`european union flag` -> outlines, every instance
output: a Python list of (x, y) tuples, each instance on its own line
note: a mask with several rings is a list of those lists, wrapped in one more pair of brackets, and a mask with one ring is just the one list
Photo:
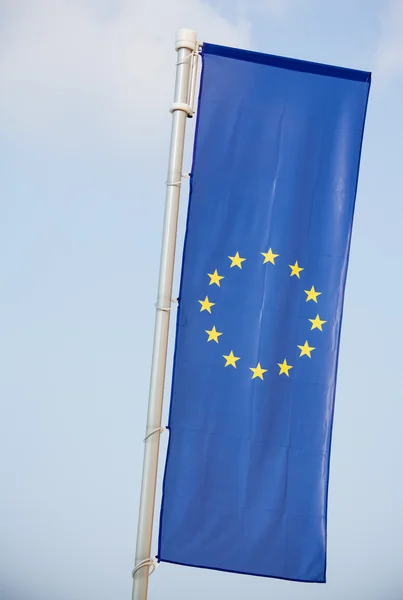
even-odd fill
[(164, 482), (158, 560), (186, 565), (303, 581), (324, 582), (326, 569), (326, 528), (329, 461), (342, 310), (365, 115), (370, 84), (370, 73), (287, 59), (205, 44), (186, 239), (184, 252), (169, 425), (170, 437)]

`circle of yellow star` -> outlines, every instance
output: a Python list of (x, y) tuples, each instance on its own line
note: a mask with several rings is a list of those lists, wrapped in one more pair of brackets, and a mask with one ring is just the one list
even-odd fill
[(238, 268), (242, 269), (242, 261), (243, 263), (246, 259), (240, 257), (239, 252), (238, 252), (234, 255), (236, 256), (229, 256), (228, 258), (232, 261), (230, 266), (231, 268), (235, 266), (240, 267)]
[(280, 368), (280, 370), (279, 375), (284, 374), (286, 374), (287, 377), (289, 377), (289, 370), (293, 368), (293, 366), (287, 364), (287, 363), (286, 359), (284, 359), (283, 363), (277, 363)]
[(309, 346), (308, 342), (307, 340), (303, 346), (298, 345), (298, 347), (301, 351), (300, 356), (301, 357), (305, 355), (311, 358), (311, 351), (315, 350), (315, 348)]
[(311, 330), (318, 328), (321, 332), (322, 330), (323, 332), (322, 325), (326, 323), (328, 321), (322, 320), (320, 318), (318, 313), (317, 316), (316, 315), (315, 319), (309, 319), (309, 320), (312, 324)]
[(263, 374), (268, 371), (267, 370), (262, 368), (260, 362), (259, 362), (256, 368), (250, 368), (250, 369), (253, 373), (252, 379), (257, 378), (259, 378), (263, 380)]
[(210, 281), (209, 285), (216, 284), (219, 288), (220, 286), (220, 280), (224, 278), (224, 276), (219, 276), (219, 275), (216, 268), (213, 274), (209, 274), (208, 272), (208, 276), (210, 277)]
[(235, 357), (232, 350), (229, 355), (223, 355), (223, 356), (226, 360), (225, 367), (230, 366), (234, 366), (232, 367), (236, 368), (236, 361), (240, 360), (240, 357)]
[(300, 272), (305, 269), (300, 267), (299, 268), (298, 261), (296, 261), (294, 265), (289, 265), (290, 269), (291, 267), (291, 272), (290, 277), (294, 276), (294, 275), (300, 278)]
[(317, 303), (317, 296), (322, 294), (320, 293), (322, 292), (316, 292), (314, 286), (312, 286), (311, 290), (304, 290), (307, 295), (306, 303), (307, 302), (310, 300), (312, 300)]
[(263, 264), (265, 264), (269, 262), (273, 264), (275, 264), (275, 258), (279, 256), (279, 254), (277, 254), (273, 253), (272, 248), (269, 248), (269, 251), (266, 253), (262, 252), (261, 254), (264, 256), (264, 260)]
[(215, 303), (210, 302), (208, 296), (205, 296), (207, 297), (203, 300), (201, 300), (197, 301), (201, 304), (201, 307), (200, 312), (204, 311), (208, 311), (211, 315), (211, 307), (215, 305)]
[(218, 337), (222, 335), (223, 334), (217, 331), (215, 326), (213, 326), (212, 330), (205, 330), (208, 335), (208, 337), (207, 342), (214, 341), (217, 343), (219, 342)]

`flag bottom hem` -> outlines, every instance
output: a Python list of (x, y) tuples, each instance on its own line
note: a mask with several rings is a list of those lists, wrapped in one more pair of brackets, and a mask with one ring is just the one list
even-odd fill
[(184, 566), (202, 569), (206, 569), (230, 573), (260, 577), (290, 581), (302, 583), (319, 583), (326, 584), (326, 576), (322, 579), (302, 579), (287, 577), (265, 574), (242, 571), (233, 570), (222, 568), (189, 563), (165, 559), (157, 556), (158, 563), (163, 562), (170, 564), (175, 564), (180, 566)]

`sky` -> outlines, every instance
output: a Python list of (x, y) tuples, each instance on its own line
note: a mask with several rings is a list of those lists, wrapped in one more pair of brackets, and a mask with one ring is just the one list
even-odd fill
[[(161, 564), (150, 580), (149, 600), (259, 599), (299, 600), (400, 600), (403, 596), (403, 513), (403, 436), (403, 371), (400, 358), (403, 331), (401, 246), (403, 169), (403, 0), (148, 0), (144, 4), (136, 0), (0, 0), (0, 391), (0, 600), (124, 600), (130, 597), (134, 556), (161, 236), (175, 66), (174, 32), (183, 26), (197, 30), (199, 40), (371, 71), (373, 76), (362, 157), (342, 332), (330, 476), (327, 585), (302, 584)], [(188, 192), (186, 183), (182, 190), (177, 256), (180, 261)], [(194, 121), (188, 123), (184, 171), (189, 171)], [(163, 434), (160, 465), (163, 469), (167, 435)], [(164, 423), (170, 397), (165, 396)]]

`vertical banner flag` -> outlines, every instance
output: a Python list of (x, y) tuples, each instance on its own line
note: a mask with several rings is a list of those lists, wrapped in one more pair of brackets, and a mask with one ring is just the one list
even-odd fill
[(158, 557), (160, 561), (234, 572), (312, 582), (325, 582), (329, 460), (342, 311), (365, 115), (370, 85), (370, 73), (203, 44), (203, 66), (180, 294), (169, 425), (170, 435), (163, 490)]

